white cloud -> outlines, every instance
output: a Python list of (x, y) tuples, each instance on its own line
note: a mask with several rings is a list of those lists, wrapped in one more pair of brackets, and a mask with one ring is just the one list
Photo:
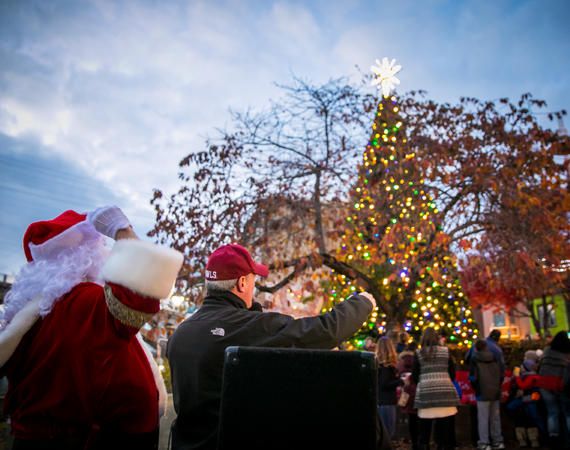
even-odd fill
[[(229, 103), (245, 105), (249, 99), (240, 95), (248, 81), (240, 64), (239, 57), (244, 51), (239, 17), (204, 3), (173, 7), (128, 3), (120, 9), (110, 3), (97, 2), (97, 9), (55, 20), (51, 16), (27, 17), (42, 22), (42, 27), (26, 38), (22, 47), (11, 54), (18, 64), (34, 66), (37, 70), (23, 71), (15, 65), (7, 69), (0, 98), (3, 115), (0, 131), (12, 136), (35, 135), (55, 152), (85, 169), (91, 169), (94, 176), (115, 189), (126, 199), (126, 206), (133, 201), (139, 209), (147, 209), (152, 187), (173, 190), (177, 183), (177, 164), (183, 155), (203, 145), (202, 136), (224, 121)], [(264, 86), (256, 85), (259, 98), (265, 97), (259, 88)]]
[[(148, 202), (155, 186), (172, 193), (178, 185), (177, 164), (185, 154), (202, 148), (204, 137), (228, 122), (228, 108), (263, 107), (279, 93), (273, 82), (288, 83), (292, 73), (318, 82), (344, 74), (353, 74), (356, 63), (366, 72), (375, 59), (388, 55), (403, 65), (401, 90), (424, 88), (438, 99), (455, 100), (460, 94), (490, 98), (532, 90), (538, 97), (550, 94), (560, 107), (569, 107), (568, 68), (564, 58), (570, 44), (558, 11), (542, 11), (542, 6), (534, 4), (483, 5), (479, 3), (453, 4), (446, 2), (376, 2), (222, 1), (162, 2), (93, 0), (89, 2), (13, 2), (13, 11), (5, 7), (0, 23), (0, 132), (16, 138), (33, 135), (53, 153), (92, 174), (120, 196), (131, 213), (152, 220)], [(551, 43), (550, 35), (559, 37)]]

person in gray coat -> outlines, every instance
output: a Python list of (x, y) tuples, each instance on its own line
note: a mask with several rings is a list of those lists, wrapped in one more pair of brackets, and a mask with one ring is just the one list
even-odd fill
[(488, 347), (488, 343), (483, 340), (478, 340), (475, 345), (475, 349), (470, 360), (470, 372), (469, 379), (475, 391), (477, 403), (478, 430), (479, 434), (478, 449), (482, 450), (495, 449), (501, 449), (505, 448), (501, 429), (500, 410), (501, 387), (502, 381), (502, 370), (501, 365), (496, 356)]

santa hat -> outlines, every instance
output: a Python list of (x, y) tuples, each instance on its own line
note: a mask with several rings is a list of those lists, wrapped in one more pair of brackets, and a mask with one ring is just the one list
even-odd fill
[(24, 235), (23, 244), (25, 255), (28, 262), (49, 259), (56, 256), (63, 250), (80, 245), (82, 242), (99, 238), (100, 236), (91, 224), (86, 221), (86, 214), (80, 214), (72, 210), (68, 210), (51, 220), (40, 221), (32, 223), (27, 229)]
[(53, 219), (35, 222), (28, 226), (23, 239), (23, 248), (28, 263), (20, 271), (4, 300), (5, 310), (0, 316), (0, 322), (9, 322), (19, 310), (35, 297), (40, 297), (40, 313), (43, 317), (50, 312), (55, 301), (70, 290), (77, 284), (88, 279), (92, 281), (98, 280), (102, 266), (110, 252), (105, 246), (105, 239), (87, 219), (87, 215), (68, 210)]
[(10, 356), (23, 336), (35, 322), (39, 316), (46, 316), (51, 310), (55, 302), (79, 283), (87, 279), (96, 280), (103, 264), (107, 258), (108, 254), (103, 236), (97, 232), (92, 224), (86, 220), (86, 215), (69, 210), (51, 220), (35, 222), (28, 226), (23, 239), (24, 252), (28, 261), (17, 276), (13, 285), (4, 298), (4, 311), (0, 312), (0, 368)]

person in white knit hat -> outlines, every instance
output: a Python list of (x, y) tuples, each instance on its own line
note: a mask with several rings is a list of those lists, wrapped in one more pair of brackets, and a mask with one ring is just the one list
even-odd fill
[[(159, 309), (159, 299), (168, 296), (184, 259), (179, 252), (139, 240), (125, 215), (118, 207), (102, 207), (88, 214), (66, 211), (54, 219), (30, 224), (24, 236), (24, 249), (28, 263), (23, 267), (5, 298), (5, 310), (0, 316), (0, 376), (7, 376), (10, 385), (5, 400), (5, 410), (10, 417), (15, 449), (88, 449), (117, 448), (156, 449), (158, 444), (158, 425), (166, 394), (160, 374), (150, 355), (141, 344), (138, 331)], [(106, 248), (104, 235), (116, 240), (111, 252)]]

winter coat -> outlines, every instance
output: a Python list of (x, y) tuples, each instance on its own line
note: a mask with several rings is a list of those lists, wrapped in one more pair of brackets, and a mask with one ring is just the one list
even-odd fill
[(397, 369), (393, 366), (378, 365), (377, 388), (377, 401), (378, 405), (397, 405), (397, 387), (403, 384), (403, 382), (399, 377)]
[(482, 351), (474, 351), (470, 360), (469, 379), (475, 391), (477, 401), (493, 401), (500, 400), (501, 396), (501, 386), (502, 382), (500, 366), (495, 354), (488, 350)]
[[(402, 407), (402, 412), (409, 414), (417, 414), (417, 411), (414, 407), (415, 398), (416, 392), (416, 385), (411, 376), (409, 378), (409, 382), (402, 387), (402, 391), (407, 393), (410, 396), (406, 405)], [(405, 351), (399, 354), (397, 369), (401, 374), (406, 373), (411, 373), (413, 370), (415, 357), (413, 352), (409, 351)]]
[(434, 346), (433, 356), (429, 357), (425, 355), (423, 351), (417, 351), (412, 374), (412, 378), (417, 385), (414, 407), (418, 409), (424, 409), (438, 407), (451, 407), (458, 406), (459, 402), (458, 394), (452, 382), (455, 377), (455, 369), (454, 364), (447, 347), (441, 346)]
[[(96, 423), (102, 430), (113, 427), (116, 433), (149, 433), (156, 429), (159, 419), (158, 392), (151, 365), (140, 342), (135, 336), (140, 328), (129, 323), (116, 312), (130, 309), (132, 315), (145, 313), (149, 316), (159, 311), (159, 300), (136, 294), (125, 287), (109, 283), (106, 289), (94, 283), (80, 283), (58, 301), (47, 316), (37, 321), (24, 337), (13, 355), (0, 370), (0, 377), (6, 375), (9, 381), (9, 388), (5, 400), (5, 412), (10, 415), (13, 433), (18, 439), (45, 440), (71, 435), (80, 437)], [(116, 306), (114, 317), (108, 305), (111, 294)], [(46, 380), (54, 381), (46, 385)]]
[(549, 347), (547, 347), (541, 360), (538, 373), (541, 375), (543, 388), (553, 391), (562, 391), (563, 389), (565, 371), (570, 361), (570, 355), (554, 350)]
[(248, 310), (245, 303), (230, 291), (206, 297), (200, 309), (178, 327), (168, 342), (167, 357), (170, 363), (174, 406), (178, 416), (173, 427), (173, 449), (216, 449), (224, 358), (225, 349), (229, 346), (245, 346), (332, 349), (354, 334), (372, 311), (372, 304), (362, 296), (353, 296), (337, 305), (329, 312), (320, 316), (297, 319), (283, 314)]
[(498, 363), (500, 372), (501, 383), (505, 376), (505, 367), (504, 356), (503, 352), (501, 348), (496, 341), (489, 337), (485, 340), (487, 344), (487, 349), (494, 355)]
[[(489, 337), (488, 336), (485, 340), (487, 344), (487, 350), (494, 354), (499, 364), (500, 371), (501, 375), (501, 380), (504, 379), (505, 373), (505, 365), (503, 352), (502, 350), (496, 341)], [(475, 349), (475, 343), (471, 348), (470, 348), (465, 357), (465, 363), (470, 364), (471, 359), (476, 350)]]

